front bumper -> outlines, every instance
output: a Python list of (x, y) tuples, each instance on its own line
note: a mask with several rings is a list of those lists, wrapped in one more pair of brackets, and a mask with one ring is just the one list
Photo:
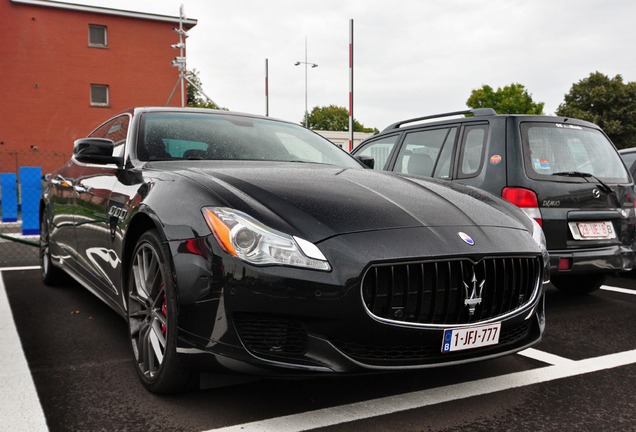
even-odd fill
[[(178, 281), (180, 299), (178, 353), (181, 362), (189, 368), (213, 372), (218, 371), (267, 376), (309, 376), (318, 374), (355, 373), (423, 368), (482, 360), (510, 354), (529, 347), (540, 340), (545, 326), (543, 284), (538, 279), (536, 295), (513, 313), (502, 314), (500, 341), (498, 345), (448, 353), (441, 353), (444, 328), (458, 328), (452, 324), (448, 326), (384, 322), (371, 316), (362, 299), (361, 279), (370, 262), (369, 254), (377, 254), (378, 238), (371, 233), (343, 236), (321, 243), (321, 249), (333, 265), (333, 271), (327, 272), (277, 266), (254, 267), (223, 254), (213, 237), (170, 243)], [(423, 256), (422, 248), (413, 232), (404, 232), (400, 251), (412, 249), (413, 257), (399, 256), (402, 261)], [(519, 241), (494, 253), (504, 255), (519, 251), (536, 256), (539, 248)], [(383, 260), (390, 260), (391, 251), (385, 250)], [(487, 252), (477, 249), (470, 249), (477, 252), (476, 257), (482, 256)], [(192, 247), (183, 245), (192, 241), (200, 243)], [(447, 251), (441, 251), (444, 257), (453, 256)], [(185, 251), (204, 251), (200, 253), (182, 253)]]
[(545, 320), (542, 295), (541, 306), (529, 318), (520, 324), (508, 323), (502, 326), (502, 342), (496, 346), (484, 347), (458, 353), (441, 354), (442, 332), (436, 331), (426, 337), (421, 337), (422, 345), (416, 343), (418, 338), (410, 337), (410, 345), (400, 345), (392, 341), (380, 341), (381, 345), (360, 344), (326, 340), (317, 335), (309, 333), (307, 337), (307, 351), (301, 356), (285, 356), (273, 352), (268, 354), (253, 352), (242, 345), (238, 346), (213, 343), (206, 346), (194, 344), (192, 338), (180, 337), (177, 352), (182, 365), (190, 368), (203, 371), (247, 374), (271, 377), (307, 377), (319, 375), (356, 374), (430, 368), (491, 359), (515, 353), (532, 346), (540, 341), (545, 327)]

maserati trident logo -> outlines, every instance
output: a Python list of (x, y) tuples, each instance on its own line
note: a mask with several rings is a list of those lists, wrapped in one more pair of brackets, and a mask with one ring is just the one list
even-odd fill
[(468, 312), (470, 316), (474, 315), (476, 306), (481, 304), (482, 298), (482, 294), (483, 288), (485, 284), (485, 279), (478, 284), (478, 280), (475, 273), (474, 268), (472, 274), (472, 278), (470, 281), (471, 286), (469, 286), (464, 280), (463, 285), (464, 283), (465, 296), (464, 305), (468, 307)]

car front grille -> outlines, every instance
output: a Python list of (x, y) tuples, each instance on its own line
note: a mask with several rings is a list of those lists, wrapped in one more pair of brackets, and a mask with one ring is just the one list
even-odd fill
[(240, 313), (234, 315), (234, 323), (240, 338), (247, 349), (253, 352), (263, 354), (280, 354), (303, 355), (307, 350), (308, 342), (307, 331), (303, 323), (297, 321)]
[(362, 295), (364, 303), (371, 314), (381, 319), (400, 323), (454, 325), (470, 324), (504, 315), (529, 303), (535, 296), (535, 291), (540, 287), (541, 265), (539, 257), (490, 257), (481, 259), (475, 263), (468, 259), (461, 259), (384, 265), (380, 264), (371, 266), (364, 275), (362, 285)]

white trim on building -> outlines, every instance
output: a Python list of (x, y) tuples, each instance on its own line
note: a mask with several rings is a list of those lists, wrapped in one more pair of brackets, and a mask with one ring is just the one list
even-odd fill
[[(167, 22), (174, 23), (179, 23), (178, 17), (138, 12), (107, 8), (94, 6), (90, 6), (46, 0), (11, 0), (12, 3), (63, 9), (84, 12), (93, 13), (133, 18)], [(183, 22), (185, 27), (188, 29), (196, 25), (198, 21), (195, 19), (186, 19)]]

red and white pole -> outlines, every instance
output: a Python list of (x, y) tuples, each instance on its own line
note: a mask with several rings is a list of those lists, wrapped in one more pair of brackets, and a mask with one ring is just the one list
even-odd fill
[(353, 150), (353, 18), (349, 22), (349, 151)]
[(349, 148), (349, 152), (351, 152), (353, 148), (354, 129), (353, 108), (353, 19), (350, 19), (350, 37), (349, 52), (350, 56), (349, 67), (349, 79), (350, 83), (349, 102)]

